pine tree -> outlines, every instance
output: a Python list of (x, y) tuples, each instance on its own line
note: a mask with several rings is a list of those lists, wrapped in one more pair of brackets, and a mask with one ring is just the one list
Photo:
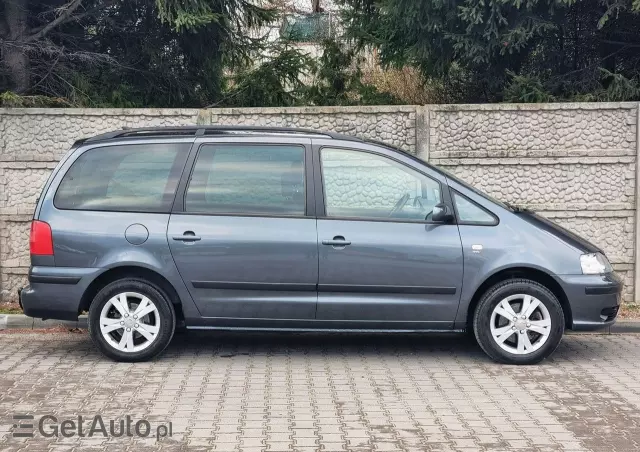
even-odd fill
[[(603, 0), (342, 0), (346, 9), (344, 15), (348, 36), (361, 46), (378, 48), (382, 62), (387, 65), (415, 65), (426, 77), (444, 80), (452, 101), (505, 101), (505, 93), (515, 97), (506, 100), (519, 100), (518, 92), (528, 96), (539, 89), (541, 94), (529, 98), (540, 101), (551, 98), (574, 98), (587, 95), (595, 98), (620, 97), (621, 90), (610, 90), (617, 80), (631, 83), (638, 78), (640, 55), (640, 22), (630, 1)], [(640, 0), (635, 0), (636, 6), (640, 7)], [(638, 98), (629, 91), (630, 98)]]
[(70, 105), (107, 106), (194, 106), (205, 105), (220, 99), (224, 81), (223, 72), (252, 59), (264, 44), (252, 31), (272, 20), (274, 15), (266, 0), (105, 0), (0, 0), (0, 93), (6, 90), (29, 95), (43, 95), (61, 98)]

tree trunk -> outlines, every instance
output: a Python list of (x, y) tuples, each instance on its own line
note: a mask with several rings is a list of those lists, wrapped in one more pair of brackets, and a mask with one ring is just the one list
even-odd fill
[(1, 48), (2, 62), (6, 68), (9, 75), (11, 89), (17, 93), (23, 93), (29, 90), (31, 75), (29, 58), (23, 40), (27, 35), (28, 0), (3, 0), (6, 26), (6, 32), (5, 41)]
[(29, 60), (27, 55), (22, 49), (10, 46), (5, 46), (2, 51), (3, 61), (4, 64), (8, 70), (11, 90), (19, 94), (25, 93), (30, 88), (30, 75)]

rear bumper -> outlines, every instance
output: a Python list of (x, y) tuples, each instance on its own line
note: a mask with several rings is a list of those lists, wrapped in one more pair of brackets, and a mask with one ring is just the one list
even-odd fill
[(101, 270), (96, 268), (44, 267), (35, 266), (31, 268), (29, 275), (29, 286), (19, 291), (20, 304), (27, 316), (38, 318), (65, 320), (77, 320), (83, 295), (88, 286)]
[(555, 275), (557, 282), (561, 285), (567, 297), (571, 310), (571, 329), (578, 331), (588, 331), (602, 329), (615, 323), (620, 303), (620, 294), (622, 287), (622, 282), (614, 272), (603, 275)]

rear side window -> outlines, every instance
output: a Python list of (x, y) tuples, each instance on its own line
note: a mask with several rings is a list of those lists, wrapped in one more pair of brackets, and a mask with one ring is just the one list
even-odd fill
[(185, 197), (185, 212), (217, 214), (242, 214), (303, 216), (305, 212), (304, 148), (299, 145), (203, 145), (199, 152)]
[(150, 144), (111, 146), (92, 149), (84, 153), (75, 161), (62, 180), (54, 198), (54, 204), (58, 209), (146, 212), (169, 212), (175, 195), (175, 191), (191, 144), (166, 143), (168, 144)]

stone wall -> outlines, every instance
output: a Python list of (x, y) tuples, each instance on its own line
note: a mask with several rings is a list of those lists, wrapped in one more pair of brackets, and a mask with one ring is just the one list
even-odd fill
[(248, 124), (266, 126), (298, 127), (332, 131), (384, 141), (414, 153), (416, 149), (416, 108), (412, 106), (381, 106), (377, 107), (344, 107), (340, 108), (330, 107), (275, 108), (218, 109), (210, 110), (210, 124), (231, 125)]
[(290, 126), (330, 130), (384, 141), (402, 148), (453, 172), (474, 185), (501, 199), (528, 206), (568, 228), (592, 240), (606, 251), (618, 272), (625, 277), (624, 301), (640, 301), (640, 297), (634, 297), (634, 259), (636, 243), (636, 155), (638, 151), (637, 117), (638, 105), (634, 103), (616, 104), (478, 105), (354, 107), (334, 107), (223, 109), (200, 110), (0, 109), (0, 293), (3, 299), (15, 299), (17, 288), (25, 284), (29, 264), (28, 247), (28, 228), (36, 199), (47, 176), (58, 160), (76, 139), (119, 128), (159, 125), (212, 124), (242, 124)]
[(637, 104), (578, 104), (439, 106), (425, 107), (429, 133), (428, 157), (430, 162), (451, 171), (466, 181), (499, 199), (532, 208), (561, 225), (587, 238), (605, 250), (615, 269), (625, 280), (624, 301), (634, 302), (635, 195), (636, 191)]

